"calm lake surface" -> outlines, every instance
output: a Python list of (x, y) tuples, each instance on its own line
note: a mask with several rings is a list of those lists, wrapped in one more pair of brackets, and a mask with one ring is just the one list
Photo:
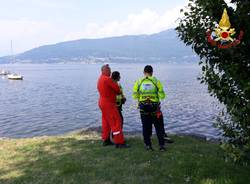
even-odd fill
[[(24, 77), (24, 81), (13, 81), (9, 80), (5, 77), (0, 77), (0, 137), (29, 137), (47, 135), (56, 135), (80, 129), (84, 129), (101, 126), (101, 114), (98, 107), (98, 95), (96, 87), (96, 83), (100, 73), (100, 64), (14, 64), (10, 65), (0, 65), (0, 69), (6, 69), (15, 72), (20, 72)], [(160, 79), (164, 86), (167, 94), (167, 99), (162, 102), (162, 110), (164, 114), (165, 126), (168, 133), (177, 134), (193, 134), (206, 136), (208, 138), (219, 138), (219, 131), (212, 126), (219, 111), (218, 102), (214, 98), (209, 96), (206, 86), (198, 82), (197, 78), (200, 74), (200, 67), (197, 65), (180, 65), (154, 64), (154, 74)], [(141, 131), (141, 124), (138, 111), (136, 108), (136, 102), (131, 98), (133, 85), (136, 79), (143, 76), (142, 73), (145, 64), (111, 64), (112, 71), (117, 70), (121, 72), (121, 83), (127, 98), (127, 101), (123, 108), (123, 112), (125, 120), (124, 125), (124, 131), (129, 132), (137, 132)]]

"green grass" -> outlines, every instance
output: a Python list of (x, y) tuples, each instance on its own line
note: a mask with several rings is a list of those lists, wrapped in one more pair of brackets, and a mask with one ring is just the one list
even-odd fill
[(132, 147), (128, 149), (117, 149), (113, 147), (102, 147), (99, 135), (93, 133), (89, 133), (85, 135), (69, 135), (54, 137), (45, 137), (26, 139), (10, 139), (0, 140), (0, 184), (10, 184), (14, 183), (19, 184), (97, 184), (141, 184), (156, 184), (180, 184), (186, 183), (211, 184), (220, 183), (235, 184), (239, 183), (246, 184), (250, 183), (250, 166), (245, 166), (235, 165), (230, 162), (225, 162), (223, 158), (223, 153), (217, 144), (209, 143), (189, 137), (173, 137), (175, 143), (167, 146), (167, 152), (159, 152), (155, 137), (153, 140), (155, 151), (151, 152), (145, 151), (141, 137), (129, 137), (128, 142)]

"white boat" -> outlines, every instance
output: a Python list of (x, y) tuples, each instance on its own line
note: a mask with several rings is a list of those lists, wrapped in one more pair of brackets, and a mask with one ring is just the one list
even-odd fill
[(5, 70), (1, 70), (0, 73), (0, 75), (6, 75), (10, 74), (10, 72)]
[(9, 78), (7, 79), (14, 80), (23, 80), (23, 76), (19, 74), (10, 74), (6, 76)]
[[(23, 80), (23, 76), (19, 74), (15, 73), (11, 74), (9, 73), (7, 76), (8, 79), (13, 80)], [(11, 42), (11, 54), (12, 58), (11, 56), (12, 60), (11, 62), (15, 62), (15, 57), (13, 53), (13, 48), (12, 39)]]

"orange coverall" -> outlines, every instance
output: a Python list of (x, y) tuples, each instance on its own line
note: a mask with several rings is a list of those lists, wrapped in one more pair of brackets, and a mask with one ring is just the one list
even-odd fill
[(120, 94), (121, 92), (119, 87), (117, 83), (113, 82), (112, 79), (104, 74), (101, 74), (101, 75), (98, 80), (97, 88), (99, 92), (100, 97), (99, 100), (99, 106), (101, 110), (102, 114), (102, 137), (103, 141), (109, 139), (110, 133), (112, 130), (114, 142), (116, 144), (123, 144), (125, 143), (124, 136), (122, 130), (122, 121), (116, 105), (116, 95)]

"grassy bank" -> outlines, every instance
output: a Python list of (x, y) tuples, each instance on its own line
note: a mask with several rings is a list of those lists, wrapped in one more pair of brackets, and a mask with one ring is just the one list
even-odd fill
[(250, 183), (250, 166), (237, 166), (230, 162), (224, 163), (223, 154), (218, 145), (195, 139), (188, 137), (174, 137), (175, 143), (168, 146), (166, 152), (159, 152), (156, 141), (154, 138), (155, 152), (149, 152), (145, 151), (140, 137), (132, 137), (127, 140), (132, 147), (128, 149), (116, 149), (113, 147), (102, 147), (99, 136), (93, 133), (84, 135), (69, 135), (54, 137), (46, 137), (26, 139), (10, 139), (0, 140), (0, 184), (7, 184), (13, 183), (20, 184), (72, 184), (85, 184), (89, 183), (98, 184), (110, 184), (114, 183), (139, 184), (148, 184), (160, 183), (165, 184), (170, 183), (177, 184), (188, 183), (209, 184), (220, 183), (235, 184), (240, 183), (245, 184)]

